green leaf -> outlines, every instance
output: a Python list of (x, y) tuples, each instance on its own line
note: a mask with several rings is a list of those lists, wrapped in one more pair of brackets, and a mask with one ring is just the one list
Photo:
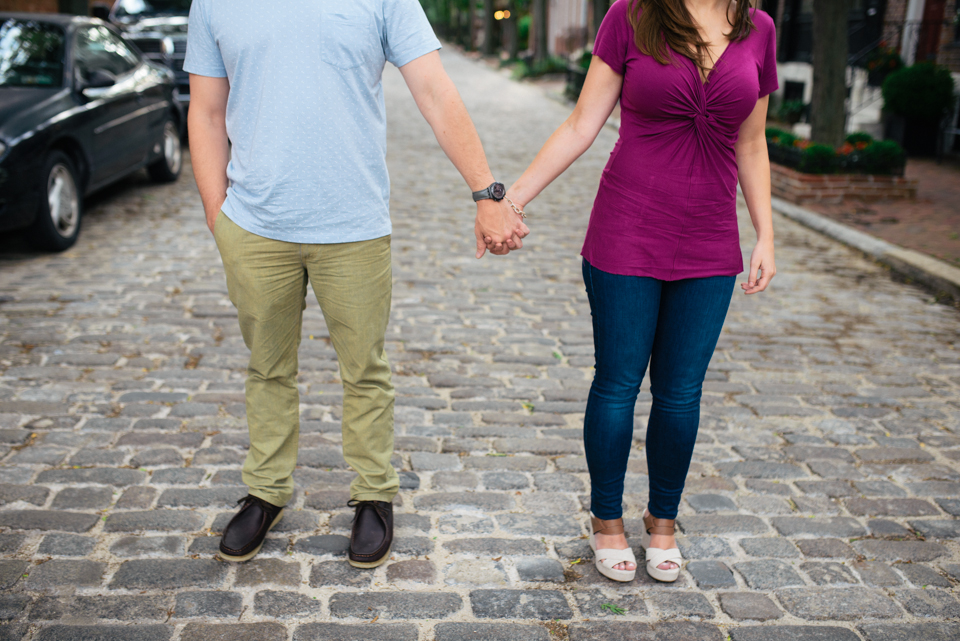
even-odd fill
[(626, 611), (625, 609), (613, 604), (609, 603), (605, 603), (601, 605), (601, 610), (605, 610), (615, 615), (624, 615)]

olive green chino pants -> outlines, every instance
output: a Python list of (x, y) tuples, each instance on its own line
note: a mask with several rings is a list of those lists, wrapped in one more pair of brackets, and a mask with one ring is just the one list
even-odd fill
[(237, 307), (242, 338), (251, 353), (245, 390), (250, 446), (241, 477), (251, 494), (281, 507), (292, 499), (294, 486), (292, 475), (297, 462), (299, 427), (298, 352), (308, 282), (312, 283), (338, 357), (344, 390), (342, 424), (344, 461), (359, 474), (351, 484), (351, 499), (391, 501), (398, 491), (399, 477), (390, 462), (394, 444), (394, 391), (384, 345), (391, 302), (392, 280), (390, 236), (359, 242), (336, 244), (297, 244), (265, 238), (242, 229), (221, 212), (215, 221), (214, 234), (224, 265), (230, 300)]

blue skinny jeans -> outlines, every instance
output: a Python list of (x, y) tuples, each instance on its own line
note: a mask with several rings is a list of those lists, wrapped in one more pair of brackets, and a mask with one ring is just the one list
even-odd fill
[(730, 303), (735, 276), (723, 276), (667, 281), (646, 277), (616, 275), (599, 270), (583, 260), (583, 276), (591, 308), (594, 334), (596, 369), (588, 400), (584, 423), (585, 452), (592, 484), (591, 505), (594, 516), (606, 520), (621, 518), (625, 474), (632, 442), (636, 399), (649, 361), (653, 401), (646, 432), (646, 454), (649, 478), (649, 512), (656, 518), (675, 519), (697, 436), (703, 381)]

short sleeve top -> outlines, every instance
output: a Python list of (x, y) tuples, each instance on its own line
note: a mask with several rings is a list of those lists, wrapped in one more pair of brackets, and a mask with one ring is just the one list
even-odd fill
[(737, 166), (735, 148), (741, 125), (753, 111), (758, 100), (777, 89), (775, 24), (763, 11), (750, 10), (755, 27), (745, 39), (731, 42), (716, 62), (705, 84), (694, 62), (671, 51), (673, 63), (664, 65), (637, 49), (633, 29), (628, 20), (629, 0), (617, 0), (610, 8), (598, 32), (593, 52), (622, 77), (620, 135), (604, 170), (590, 219), (582, 254), (596, 268), (611, 273), (669, 280), (738, 274), (743, 270), (736, 211)]
[(390, 234), (389, 183), (386, 162), (386, 122), (381, 77), (386, 61), (399, 67), (441, 47), (418, 0), (288, 0), (271, 4), (258, 0), (192, 0), (184, 70), (197, 75), (229, 78), (230, 87), (225, 120), (232, 147), (227, 172), (230, 184), (223, 210), (238, 226), (263, 237), (298, 243), (340, 243), (367, 240)]

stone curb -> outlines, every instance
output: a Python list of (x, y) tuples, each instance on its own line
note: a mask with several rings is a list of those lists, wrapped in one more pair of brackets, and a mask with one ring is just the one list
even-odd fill
[(871, 258), (897, 272), (933, 290), (938, 297), (951, 299), (955, 302), (960, 302), (960, 270), (944, 262), (913, 250), (903, 248), (832, 220), (820, 214), (782, 199), (773, 197), (772, 202), (773, 209), (790, 219), (864, 253)]

